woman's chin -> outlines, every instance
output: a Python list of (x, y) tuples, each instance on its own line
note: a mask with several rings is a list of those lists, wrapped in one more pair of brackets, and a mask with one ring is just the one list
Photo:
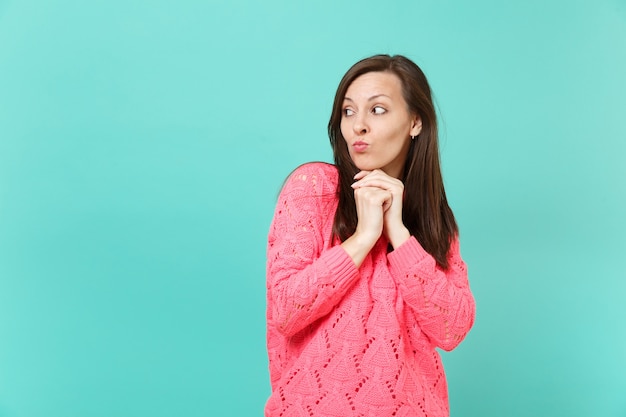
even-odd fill
[(367, 164), (363, 164), (355, 163), (355, 166), (361, 171), (372, 171), (376, 169), (380, 169), (383, 168), (377, 165)]

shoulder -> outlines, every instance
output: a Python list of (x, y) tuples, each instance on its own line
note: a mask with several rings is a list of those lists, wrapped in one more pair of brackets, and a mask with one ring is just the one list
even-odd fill
[(299, 166), (289, 175), (283, 187), (283, 192), (294, 189), (307, 189), (314, 194), (323, 195), (333, 194), (336, 190), (338, 181), (338, 172), (336, 167), (332, 164), (321, 162), (310, 162)]
[(338, 173), (334, 165), (318, 162), (304, 164), (294, 169), (285, 181), (280, 192), (276, 206), (272, 229), (273, 237), (276, 230), (293, 230), (291, 224), (306, 224), (308, 228), (312, 223), (324, 222), (334, 214), (333, 204), (336, 204), (336, 192)]
[(338, 177), (338, 173), (337, 169), (335, 165), (323, 162), (310, 162), (301, 165), (294, 169), (288, 178), (307, 176), (313, 176), (317, 177), (321, 179), (332, 180), (334, 179), (335, 183)]

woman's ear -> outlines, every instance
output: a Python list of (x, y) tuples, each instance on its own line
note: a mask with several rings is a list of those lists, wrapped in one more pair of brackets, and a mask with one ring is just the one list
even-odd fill
[(417, 136), (421, 133), (422, 127), (422, 121), (420, 116), (415, 116), (412, 122), (410, 133), (410, 136), (413, 137)]

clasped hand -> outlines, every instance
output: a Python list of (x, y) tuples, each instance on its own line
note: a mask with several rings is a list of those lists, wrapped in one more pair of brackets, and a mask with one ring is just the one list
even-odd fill
[(353, 178), (357, 181), (353, 185), (358, 221), (355, 234), (369, 243), (373, 246), (382, 234), (396, 248), (409, 238), (410, 234), (402, 220), (402, 210), (404, 187), (402, 181), (388, 175), (381, 170), (377, 169), (372, 171), (361, 171)]

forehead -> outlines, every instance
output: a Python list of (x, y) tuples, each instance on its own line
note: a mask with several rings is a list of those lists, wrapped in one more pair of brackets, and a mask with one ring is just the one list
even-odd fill
[(358, 77), (351, 83), (346, 91), (345, 96), (353, 100), (361, 98), (367, 99), (372, 96), (384, 94), (393, 99), (395, 98), (402, 99), (402, 85), (398, 76), (391, 72), (369, 72)]

